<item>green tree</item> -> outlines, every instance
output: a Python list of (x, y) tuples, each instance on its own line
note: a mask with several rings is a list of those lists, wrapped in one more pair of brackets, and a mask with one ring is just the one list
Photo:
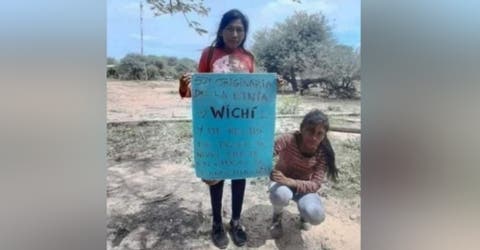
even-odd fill
[(303, 12), (297, 12), (291, 17), (287, 18), (285, 22), (277, 24), (271, 29), (258, 32), (254, 35), (253, 51), (256, 56), (258, 67), (270, 72), (277, 72), (292, 84), (292, 89), (303, 94), (303, 90), (308, 88), (310, 84), (319, 84), (325, 88), (329, 95), (335, 95), (342, 98), (350, 98), (354, 96), (355, 90), (352, 80), (359, 79), (360, 65), (360, 55), (348, 46), (340, 45), (333, 39), (332, 30), (325, 17), (322, 13), (310, 14)]
[(296, 92), (298, 89), (297, 77), (300, 77), (306, 71), (308, 64), (308, 59), (322, 47), (328, 46), (333, 43), (331, 30), (324, 15), (320, 13), (310, 15), (305, 12), (296, 12), (293, 16), (286, 19), (284, 23), (276, 24), (274, 28), (261, 31), (254, 34), (254, 44), (252, 50), (257, 58), (257, 63), (268, 71), (280, 73), (287, 81), (292, 82), (292, 87)]
[(360, 55), (358, 51), (354, 51), (352, 47), (341, 45), (334, 45), (326, 47), (319, 48), (316, 53), (307, 59), (307, 69), (304, 73), (304, 79), (302, 79), (302, 90), (307, 89), (310, 84), (320, 84), (326, 91), (328, 96), (336, 96), (340, 98), (351, 98), (355, 97), (356, 89), (353, 83), (354, 80), (360, 80)]

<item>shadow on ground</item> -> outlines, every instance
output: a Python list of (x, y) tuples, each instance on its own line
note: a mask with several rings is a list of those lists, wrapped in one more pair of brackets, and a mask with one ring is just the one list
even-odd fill
[(160, 201), (152, 202), (145, 204), (142, 210), (136, 213), (125, 215), (115, 215), (111, 216), (107, 227), (108, 233), (108, 237), (111, 241), (111, 247), (122, 249), (173, 249), (184, 248), (181, 246), (188, 246), (188, 248), (193, 248), (208, 247), (209, 243), (205, 241), (199, 241), (199, 238), (203, 238), (208, 239), (209, 233), (205, 225), (208, 220), (201, 212), (195, 212), (179, 206), (179, 200), (172, 196), (172, 201), (164, 202)]
[[(247, 247), (258, 248), (265, 245), (266, 241), (273, 239), (270, 234), (269, 228), (271, 224), (272, 214), (272, 207), (269, 205), (256, 205), (242, 212), (242, 219), (247, 232), (249, 236)], [(278, 249), (300, 249), (304, 244), (303, 240), (301, 236), (301, 232), (297, 225), (299, 218), (298, 214), (293, 214), (287, 211), (284, 211), (282, 222), (284, 232), (283, 237), (274, 241)]]

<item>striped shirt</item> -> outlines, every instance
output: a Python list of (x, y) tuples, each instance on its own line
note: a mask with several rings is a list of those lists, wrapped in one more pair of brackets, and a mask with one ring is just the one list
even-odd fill
[(274, 155), (279, 157), (274, 169), (276, 169), (283, 173), (286, 177), (294, 179), (297, 187), (296, 189), (297, 193), (312, 193), (318, 191), (324, 178), (326, 170), (326, 163), (325, 156), (321, 150), (311, 157), (306, 157), (302, 155), (296, 142), (295, 135), (301, 136), (298, 130), (297, 132), (282, 135), (275, 140), (274, 151)]

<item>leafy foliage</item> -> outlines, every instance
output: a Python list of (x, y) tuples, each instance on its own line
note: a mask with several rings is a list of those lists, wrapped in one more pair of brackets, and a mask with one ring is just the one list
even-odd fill
[(285, 22), (276, 24), (273, 28), (257, 32), (254, 36), (255, 42), (252, 49), (256, 56), (258, 67), (270, 72), (276, 72), (282, 75), (284, 79), (290, 82), (294, 91), (306, 89), (312, 84), (319, 84), (325, 88), (329, 95), (335, 95), (342, 98), (352, 98), (355, 92), (355, 87), (352, 81), (359, 78), (360, 66), (360, 55), (350, 47), (338, 44), (333, 37), (331, 28), (325, 16), (321, 13), (311, 14), (304, 12), (297, 12), (291, 17), (287, 18)]
[[(196, 62), (190, 59), (186, 58), (179, 59), (175, 57), (155, 56), (153, 55), (143, 56), (139, 54), (128, 54), (123, 58), (121, 59), (119, 64), (113, 68), (107, 68), (107, 77), (114, 78), (118, 78), (124, 80), (145, 80), (168, 79), (173, 79), (178, 77), (185, 72), (194, 72), (197, 66)], [(114, 69), (115, 74), (111, 73)]]
[(146, 58), (139, 54), (128, 54), (123, 58), (122, 58), (118, 67), (118, 71), (120, 79), (129, 80), (142, 80), (146, 79)]
[(302, 89), (308, 89), (309, 84), (318, 84), (324, 88), (328, 96), (335, 96), (341, 98), (351, 98), (355, 97), (356, 89), (353, 83), (354, 80), (360, 80), (360, 54), (352, 49), (351, 47), (343, 45), (333, 45), (325, 48), (318, 53), (308, 59), (308, 63), (309, 67), (303, 72), (304, 78), (302, 81)]
[(207, 16), (211, 8), (205, 6), (203, 0), (199, 0), (195, 1), (193, 0), (187, 1), (175, 0), (177, 1), (168, 0), (170, 1), (162, 0), (148, 0), (146, 1), (150, 6), (151, 10), (153, 11), (155, 16), (158, 16), (167, 14), (182, 13), (184, 17), (190, 28), (193, 28), (198, 34), (202, 35), (207, 33), (207, 30), (203, 29), (200, 23), (196, 21), (189, 19), (187, 14), (192, 13), (196, 13), (203, 16)]
[[(160, 15), (180, 13), (183, 15), (189, 27), (192, 28), (200, 35), (206, 34), (208, 32), (202, 26), (199, 22), (192, 20), (188, 17), (188, 14), (195, 13), (201, 16), (208, 16), (211, 8), (205, 5), (203, 0), (166, 0), (145, 0), (149, 5), (155, 16), (160, 16)], [(301, 0), (292, 0), (292, 2), (301, 3)]]

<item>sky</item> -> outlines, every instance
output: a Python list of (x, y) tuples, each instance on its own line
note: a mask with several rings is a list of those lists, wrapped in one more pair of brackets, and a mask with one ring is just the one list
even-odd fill
[[(253, 43), (253, 34), (257, 31), (266, 28), (272, 28), (276, 23), (281, 22), (293, 15), (295, 11), (304, 11), (311, 13), (323, 12), (332, 28), (334, 38), (340, 43), (356, 48), (360, 47), (360, 0), (301, 0), (301, 4), (290, 0), (204, 0), (204, 5), (211, 8), (207, 17), (188, 14), (188, 18), (199, 22), (209, 34), (200, 35), (190, 28), (182, 14), (154, 16), (149, 4), (143, 1), (143, 39), (144, 55), (187, 57), (197, 61), (203, 48), (211, 44), (214, 39), (222, 14), (233, 8), (237, 8), (248, 17), (250, 24), (250, 29), (247, 36), (246, 49), (250, 48)], [(141, 44), (140, 35), (140, 0), (107, 0), (107, 56), (120, 59), (128, 53), (140, 53)]]

